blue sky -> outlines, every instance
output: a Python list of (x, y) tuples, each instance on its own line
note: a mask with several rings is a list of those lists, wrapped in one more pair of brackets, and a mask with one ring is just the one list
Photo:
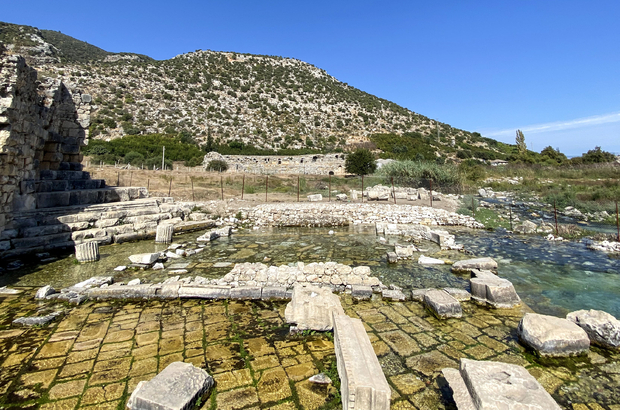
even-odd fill
[(578, 155), (597, 145), (608, 151), (620, 154), (620, 2), (616, 1), (426, 1), (234, 1), (126, 1), (110, 0), (102, 2), (32, 0), (4, 2), (0, 20), (60, 31), (109, 51), (142, 53), (157, 59), (165, 59), (197, 49), (244, 52), (297, 58), (322, 68), (341, 81), (453, 126), (513, 144), (516, 128), (523, 129), (528, 146), (538, 151), (550, 144), (568, 155)]

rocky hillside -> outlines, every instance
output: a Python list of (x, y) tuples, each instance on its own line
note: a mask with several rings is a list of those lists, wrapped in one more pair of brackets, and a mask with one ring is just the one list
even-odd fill
[[(292, 58), (199, 50), (162, 61), (157, 61), (135, 54), (113, 54), (60, 33), (0, 22), (0, 40), (15, 53), (27, 54), (29, 60), (39, 71), (39, 76), (59, 78), (92, 95), (95, 103), (90, 134), (93, 138), (112, 139), (128, 135), (157, 133), (174, 134), (203, 145), (210, 134), (216, 143), (241, 143), (264, 149), (289, 149), (312, 148), (322, 150), (346, 149), (359, 144), (374, 146), (392, 146), (395, 151), (413, 149), (420, 144), (408, 141), (412, 138), (425, 145), (424, 156), (456, 157), (459, 150), (471, 149), (489, 151), (493, 157), (501, 157), (502, 149), (493, 141), (430, 119), (391, 102), (366, 93), (338, 80), (313, 65)], [(407, 140), (393, 146), (391, 136)]]

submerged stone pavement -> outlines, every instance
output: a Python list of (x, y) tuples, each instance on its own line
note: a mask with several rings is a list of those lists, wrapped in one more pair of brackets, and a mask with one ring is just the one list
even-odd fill
[[(89, 302), (77, 307), (47, 302), (38, 305), (33, 299), (36, 289), (22, 288), (22, 294), (0, 296), (0, 408), (59, 409), (95, 408), (100, 409), (121, 409), (139, 381), (151, 379), (173, 361), (185, 361), (204, 368), (215, 377), (216, 386), (209, 398), (200, 405), (204, 409), (299, 409), (340, 408), (336, 387), (313, 385), (307, 378), (325, 370), (332, 378), (335, 367), (334, 350), (331, 334), (303, 334), (288, 339), (284, 315), (285, 302), (252, 302), (181, 300), (163, 301)], [(517, 341), (516, 328), (527, 307), (493, 311), (468, 302), (463, 302), (463, 317), (459, 319), (437, 320), (418, 302), (387, 302), (379, 299), (355, 303), (349, 295), (340, 295), (345, 314), (362, 320), (392, 390), (392, 409), (455, 409), (440, 372), (445, 367), (457, 367), (460, 358), (501, 361), (525, 366), (564, 409), (620, 409), (620, 354), (592, 347), (588, 357), (542, 362), (530, 355)], [(11, 321), (17, 317), (36, 314), (41, 309), (65, 309), (65, 314), (45, 328), (24, 328), (12, 326)]]

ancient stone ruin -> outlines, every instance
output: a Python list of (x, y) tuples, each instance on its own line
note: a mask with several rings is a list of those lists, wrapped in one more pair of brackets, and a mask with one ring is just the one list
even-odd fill
[(211, 160), (216, 160), (225, 161), (228, 165), (228, 172), (248, 173), (259, 174), (302, 174), (325, 175), (345, 175), (345, 154), (321, 154), (294, 156), (255, 156), (233, 155), (222, 155), (215, 152), (211, 152), (204, 156), (203, 166), (206, 168)]

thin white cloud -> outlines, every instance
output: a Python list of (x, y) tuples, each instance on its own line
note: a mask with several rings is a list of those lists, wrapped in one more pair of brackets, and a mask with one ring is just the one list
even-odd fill
[(514, 135), (516, 129), (521, 129), (525, 134), (530, 133), (537, 133), (573, 129), (610, 123), (620, 122), (620, 112), (593, 116), (567, 121), (560, 121), (515, 128), (483, 133), (485, 137), (497, 137)]

